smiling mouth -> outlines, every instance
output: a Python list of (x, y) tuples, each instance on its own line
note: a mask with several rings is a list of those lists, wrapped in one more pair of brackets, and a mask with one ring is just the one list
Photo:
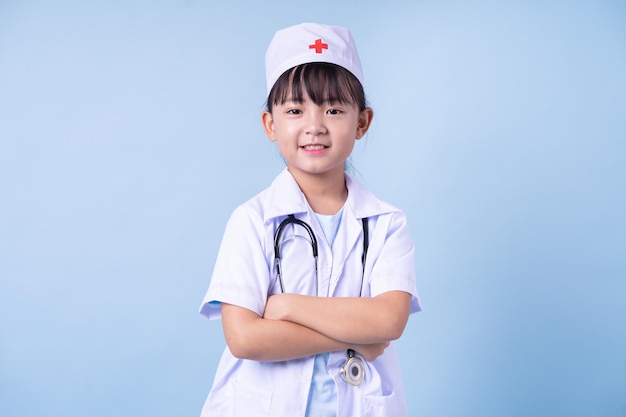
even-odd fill
[(305, 150), (310, 150), (314, 151), (317, 150), (321, 150), (326, 148), (328, 147), (323, 145), (317, 144), (313, 145), (306, 145), (301, 147)]

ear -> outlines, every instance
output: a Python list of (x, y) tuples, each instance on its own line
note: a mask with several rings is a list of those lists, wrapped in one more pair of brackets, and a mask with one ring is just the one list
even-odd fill
[(373, 110), (370, 108), (366, 108), (360, 113), (359, 117), (356, 135), (357, 140), (361, 139), (367, 132), (372, 122), (374, 114)]
[(276, 141), (276, 136), (272, 114), (268, 111), (264, 111), (261, 118), (262, 124), (265, 131), (266, 136), (270, 139), (269, 140), (273, 142)]

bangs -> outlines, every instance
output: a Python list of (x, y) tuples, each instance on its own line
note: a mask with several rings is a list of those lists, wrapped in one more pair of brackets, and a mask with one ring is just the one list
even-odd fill
[(274, 105), (283, 105), (289, 100), (299, 103), (303, 103), (305, 95), (309, 97), (313, 103), (319, 106), (325, 103), (356, 104), (361, 112), (367, 107), (363, 87), (353, 74), (341, 66), (328, 63), (309, 63), (297, 66), (283, 73), (273, 86), (268, 98), (267, 107), (270, 113)]

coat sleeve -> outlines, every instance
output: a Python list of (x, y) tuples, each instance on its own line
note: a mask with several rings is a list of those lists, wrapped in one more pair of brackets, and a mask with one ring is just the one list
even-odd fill
[(270, 280), (270, 270), (265, 252), (264, 229), (262, 220), (257, 213), (243, 207), (238, 207), (233, 213), (227, 223), (217, 257), (209, 288), (200, 307), (200, 313), (210, 319), (221, 319), (221, 303), (233, 304), (250, 310), (262, 316), (265, 308)]
[(411, 308), (411, 314), (422, 310), (417, 292), (415, 271), (414, 252), (414, 246), (410, 234), (405, 214), (399, 211), (389, 215), (388, 222), (378, 222), (378, 233), (385, 233), (384, 237), (380, 236), (381, 247), (377, 248), (378, 255), (374, 260), (370, 276), (370, 285), (371, 297), (390, 291), (397, 290), (408, 292), (412, 295)]

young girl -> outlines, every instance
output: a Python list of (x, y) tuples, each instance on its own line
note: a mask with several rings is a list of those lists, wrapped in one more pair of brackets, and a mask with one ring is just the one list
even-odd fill
[(227, 224), (210, 285), (199, 312), (211, 319), (221, 318), (227, 344), (202, 413), (202, 417), (309, 416), (407, 416), (407, 408), (396, 351), (390, 341), (400, 338), (410, 314), (420, 310), (415, 283), (413, 248), (404, 212), (378, 199), (343, 170), (356, 141), (364, 137), (373, 119), (373, 111), (366, 105), (361, 64), (350, 32), (346, 28), (304, 23), (277, 32), (266, 53), (267, 107), (261, 118), (267, 137), (276, 143), (287, 165), (270, 187), (236, 209)]

